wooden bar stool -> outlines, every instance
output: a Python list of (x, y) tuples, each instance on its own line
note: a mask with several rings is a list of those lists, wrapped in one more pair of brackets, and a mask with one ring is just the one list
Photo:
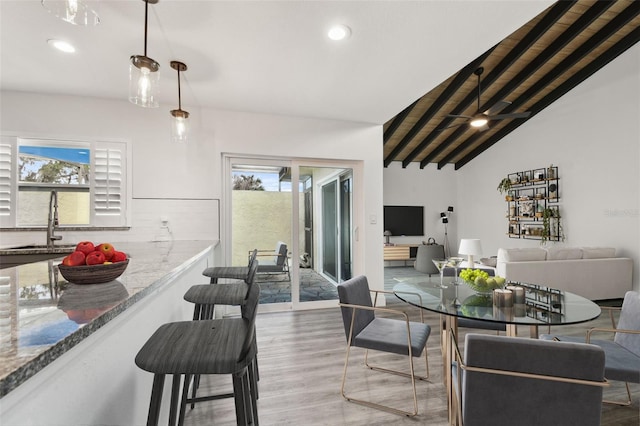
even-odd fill
[(233, 279), (246, 280), (252, 264), (255, 260), (257, 255), (257, 249), (254, 249), (254, 251), (250, 253), (249, 258), (248, 266), (234, 266), (212, 267), (207, 268), (203, 271), (203, 275), (210, 277), (210, 283), (214, 284), (218, 283), (218, 279), (223, 278)]
[[(234, 396), (237, 425), (258, 425), (257, 406), (257, 396), (249, 381), (249, 370), (256, 357), (257, 347), (255, 339), (255, 319), (257, 312), (260, 290), (257, 284), (250, 288), (240, 317), (194, 321), (175, 322), (162, 325), (149, 339), (135, 357), (135, 362), (138, 367), (154, 374), (154, 378), (147, 422), (147, 426), (156, 426), (158, 422), (164, 381), (166, 375), (173, 375), (169, 419), (169, 425), (173, 426), (179, 409), (178, 425), (183, 425), (186, 404), (190, 402), (199, 402)], [(204, 374), (228, 374), (232, 376), (233, 384), (233, 393), (199, 398), (195, 401), (191, 401), (187, 398), (189, 382), (192, 376)], [(183, 375), (184, 379), (182, 394), (179, 398), (180, 385)]]

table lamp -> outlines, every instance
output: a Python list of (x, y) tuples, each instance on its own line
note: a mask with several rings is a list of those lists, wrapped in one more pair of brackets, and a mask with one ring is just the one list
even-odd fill
[(383, 234), (385, 237), (386, 238), (385, 245), (390, 245), (390, 236), (392, 235), (391, 231), (387, 230), (385, 230)]
[(468, 267), (473, 268), (474, 264), (473, 256), (482, 256), (482, 249), (480, 239), (461, 239), (458, 253), (464, 255), (468, 255)]

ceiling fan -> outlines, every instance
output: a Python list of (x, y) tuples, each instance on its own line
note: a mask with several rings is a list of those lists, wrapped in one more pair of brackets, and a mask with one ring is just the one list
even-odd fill
[(462, 118), (466, 119), (465, 122), (451, 125), (438, 130), (443, 130), (454, 127), (457, 127), (467, 123), (472, 127), (480, 131), (484, 131), (489, 129), (488, 122), (492, 120), (498, 120), (518, 118), (526, 118), (530, 116), (531, 112), (529, 111), (518, 113), (497, 114), (512, 103), (504, 100), (498, 102), (484, 112), (480, 112), (480, 104), (481, 84), (480, 77), (484, 71), (484, 67), (479, 67), (473, 72), (478, 78), (478, 91), (477, 102), (478, 106), (476, 114), (472, 116), (464, 115), (458, 115), (450, 114), (446, 117), (457, 119), (458, 118)]

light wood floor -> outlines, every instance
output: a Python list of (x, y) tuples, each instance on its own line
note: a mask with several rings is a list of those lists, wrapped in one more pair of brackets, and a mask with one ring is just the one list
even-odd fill
[[(438, 317), (433, 314), (427, 315), (427, 322), (433, 327), (428, 346), (431, 378), (430, 382), (418, 382), (419, 415), (409, 418), (346, 402), (339, 393), (345, 354), (345, 337), (339, 308), (309, 311), (259, 314), (257, 320), (260, 374), (258, 410), (260, 425), (447, 425), (447, 407), (445, 390), (442, 381), (442, 362), (439, 349)], [(411, 392), (409, 379), (367, 370), (362, 366), (363, 352), (356, 348), (352, 350), (349, 374), (351, 388), (363, 397), (410, 408)], [(200, 403), (187, 413), (185, 425), (235, 425), (233, 400), (227, 399)], [(602, 425), (636, 426), (640, 424), (640, 387), (632, 383), (633, 405), (629, 407), (603, 406)], [(203, 377), (202, 394), (230, 389), (229, 377)], [(582, 335), (588, 326), (608, 325), (608, 319), (604, 317), (588, 324), (555, 328), (554, 333)], [(620, 399), (624, 397), (624, 384), (614, 383), (614, 387), (604, 391), (606, 397)], [(406, 367), (406, 358), (383, 355), (377, 359), (400, 368)], [(416, 364), (418, 373), (424, 372), (424, 361)]]

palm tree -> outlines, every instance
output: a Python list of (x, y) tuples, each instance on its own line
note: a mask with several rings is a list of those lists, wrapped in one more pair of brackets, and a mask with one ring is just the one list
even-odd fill
[(260, 178), (257, 178), (253, 175), (248, 176), (246, 175), (234, 175), (233, 178), (233, 190), (246, 190), (263, 191), (265, 190), (263, 186)]

